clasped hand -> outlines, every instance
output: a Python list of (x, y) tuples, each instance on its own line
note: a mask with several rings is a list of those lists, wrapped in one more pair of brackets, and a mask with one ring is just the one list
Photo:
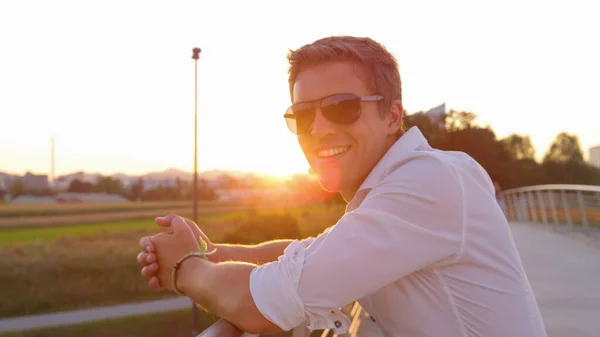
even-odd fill
[(141, 275), (149, 279), (149, 287), (154, 290), (167, 290), (174, 291), (171, 280), (172, 276), (172, 269), (180, 258), (190, 252), (195, 252), (200, 251), (199, 237), (207, 243), (207, 250), (210, 251), (215, 247), (193, 221), (171, 214), (165, 217), (159, 217), (155, 219), (156, 224), (161, 227), (169, 227), (171, 231), (162, 232), (152, 236), (146, 236), (141, 238), (139, 243), (142, 250), (137, 256), (138, 263), (142, 266)]

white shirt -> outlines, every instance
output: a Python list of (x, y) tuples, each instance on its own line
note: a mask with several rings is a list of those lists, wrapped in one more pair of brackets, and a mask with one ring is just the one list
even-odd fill
[(432, 149), (418, 129), (414, 126), (392, 146), (364, 181), (339, 221), (317, 237), (291, 243), (277, 261), (260, 266), (253, 271), (250, 278), (250, 290), (259, 311), (270, 321), (286, 331), (304, 324), (311, 330), (331, 328), (337, 333), (346, 332), (351, 321), (338, 309), (357, 300), (372, 317), (385, 336), (464, 337), (468, 336), (503, 337), (546, 337), (543, 320), (516, 248), (506, 219), (496, 201), (493, 183), (483, 168), (465, 153)]

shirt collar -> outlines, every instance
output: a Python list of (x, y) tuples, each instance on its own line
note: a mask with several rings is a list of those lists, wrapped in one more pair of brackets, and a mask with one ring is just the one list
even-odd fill
[(423, 144), (428, 142), (421, 132), (416, 126), (413, 126), (398, 139), (388, 150), (371, 171), (358, 190), (357, 193), (362, 190), (373, 188), (381, 179), (389, 174), (389, 170), (394, 167), (396, 163), (398, 163), (401, 158), (417, 149), (417, 148)]

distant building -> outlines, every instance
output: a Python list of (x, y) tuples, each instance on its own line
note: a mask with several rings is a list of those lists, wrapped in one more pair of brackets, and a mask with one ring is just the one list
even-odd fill
[(53, 190), (56, 191), (67, 191), (70, 185), (71, 181), (72, 180), (69, 180), (64, 177), (60, 177), (58, 178), (53, 180), (52, 185)]
[(54, 179), (52, 183), (52, 187), (54, 191), (67, 191), (73, 181), (78, 180), (84, 183), (96, 184), (98, 179), (98, 174), (88, 174), (84, 172), (80, 171), (81, 172), (77, 172), (65, 175), (60, 176)]
[(49, 189), (48, 176), (46, 175), (37, 175), (27, 172), (23, 178), (23, 182), (27, 191), (41, 191)]
[(12, 206), (13, 205), (43, 205), (54, 204), (59, 203), (53, 197), (49, 196), (37, 196), (27, 195), (23, 195), (17, 197), (11, 201)]
[(440, 130), (444, 130), (445, 128), (445, 119), (444, 119), (446, 112), (446, 103), (443, 103), (425, 112), (425, 114), (429, 117), (432, 122), (433, 125), (437, 125)]
[(589, 149), (589, 162), (590, 164), (599, 168), (600, 168), (600, 145), (599, 145)]
[(62, 192), (64, 193), (59, 193), (52, 196), (40, 196), (24, 195), (16, 198), (10, 203), (15, 205), (22, 204), (24, 205), (29, 204), (47, 204), (70, 203), (126, 203), (130, 201), (120, 195), (101, 193), (78, 193)]
[(13, 183), (14, 177), (8, 174), (2, 173), (0, 173), (0, 190), (8, 191), (11, 187)]

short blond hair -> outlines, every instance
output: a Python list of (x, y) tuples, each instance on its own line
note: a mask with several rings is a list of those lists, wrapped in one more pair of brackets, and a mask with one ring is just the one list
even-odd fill
[(301, 71), (314, 66), (331, 62), (347, 61), (358, 65), (361, 70), (364, 84), (372, 93), (384, 96), (380, 106), (380, 113), (384, 116), (389, 110), (392, 102), (397, 99), (402, 101), (401, 79), (397, 60), (384, 46), (370, 38), (366, 37), (340, 36), (332, 36), (317, 40), (310, 44), (305, 45), (294, 51), (290, 50), (287, 57), (289, 62), (288, 78), (290, 95), (293, 101), (293, 88), (297, 77)]

